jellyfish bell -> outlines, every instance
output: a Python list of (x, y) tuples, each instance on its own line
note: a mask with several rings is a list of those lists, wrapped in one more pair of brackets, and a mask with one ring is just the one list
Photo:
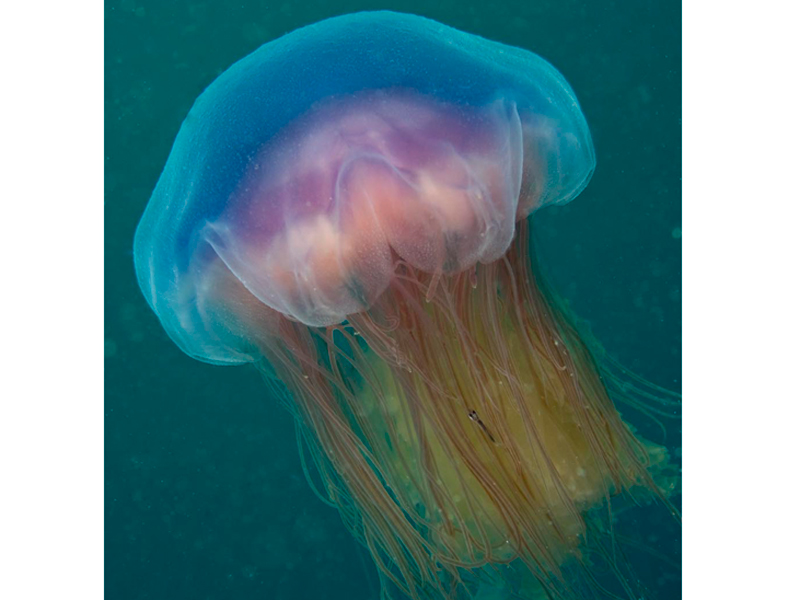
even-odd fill
[(199, 97), (183, 125), (135, 236), (134, 256), (141, 289), (170, 336), (190, 356), (215, 364), (253, 363), (277, 381), (298, 421), (301, 453), (309, 455), (323, 499), (338, 508), (351, 532), (368, 548), (389, 586), (413, 598), (471, 594), (468, 574), (493, 566), (520, 562), (544, 595), (578, 598), (592, 587), (572, 581), (590, 530), (586, 514), (619, 494), (642, 490), (666, 500), (667, 491), (653, 477), (667, 462), (665, 449), (636, 437), (613, 405), (610, 379), (555, 297), (543, 285), (530, 247), (528, 217), (541, 207), (569, 202), (586, 187), (596, 164), (588, 127), (571, 88), (553, 67), (534, 54), (479, 38), (419, 17), (383, 12), (348, 15), (309, 26), (269, 43), (229, 68)]

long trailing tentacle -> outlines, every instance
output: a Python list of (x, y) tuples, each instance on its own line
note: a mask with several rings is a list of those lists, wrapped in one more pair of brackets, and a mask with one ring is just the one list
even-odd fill
[[(625, 570), (615, 562), (621, 554), (613, 535), (611, 496), (622, 494), (650, 495), (673, 507), (651, 472), (664, 459), (663, 449), (637, 437), (621, 418), (614, 402), (625, 401), (656, 420), (674, 412), (680, 400), (635, 377), (627, 377), (577, 328), (563, 304), (550, 292), (531, 257), (526, 223), (521, 223), (511, 250), (500, 261), (452, 276), (426, 274), (399, 260), (389, 289), (367, 312), (351, 315), (346, 324), (316, 329), (286, 320), (264, 354), (291, 392), (306, 472), (305, 447), (323, 485), (316, 493), (340, 510), (347, 526), (372, 554), (383, 582), (414, 599), (470, 597), (469, 585), (460, 574), (483, 566), (523, 562), (549, 598), (566, 599), (606, 595), (582, 558), (587, 542), (623, 577)], [(585, 513), (605, 507), (607, 539), (586, 522)], [(620, 581), (623, 596), (634, 598), (638, 592)]]

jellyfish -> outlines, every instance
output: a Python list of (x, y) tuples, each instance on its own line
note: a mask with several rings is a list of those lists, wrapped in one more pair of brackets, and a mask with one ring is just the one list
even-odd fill
[(587, 186), (596, 165), (591, 135), (573, 90), (556, 69), (533, 53), (464, 33), (425, 18), (388, 12), (343, 15), (298, 30), (266, 44), (228, 69), (199, 96), (183, 124), (134, 237), (134, 261), (140, 289), (170, 337), (188, 356), (217, 365), (253, 364), (294, 415), (303, 467), (316, 495), (339, 511), (348, 529), (370, 553), (381, 575), (384, 595), (419, 599), (519, 597), (586, 598), (605, 591), (591, 568), (605, 556), (625, 596), (638, 597), (612, 553), (610, 502), (618, 497), (658, 499), (667, 506), (674, 482), (666, 449), (637, 435), (619, 414), (614, 401), (620, 396), (656, 417), (675, 401), (639, 380), (624, 381), (543, 280), (529, 221), (543, 207), (568, 203)]

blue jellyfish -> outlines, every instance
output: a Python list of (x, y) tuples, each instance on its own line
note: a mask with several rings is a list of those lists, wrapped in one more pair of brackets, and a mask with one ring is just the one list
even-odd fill
[(586, 516), (615, 496), (636, 492), (668, 501), (666, 449), (638, 437), (622, 420), (611, 399), (615, 382), (538, 275), (527, 220), (541, 207), (572, 201), (589, 182), (596, 164), (589, 129), (572, 89), (556, 69), (535, 54), (464, 33), (424, 18), (386, 11), (337, 17), (300, 29), (265, 45), (229, 68), (200, 95), (186, 118), (136, 232), (133, 257), (141, 290), (170, 337), (187, 355), (216, 365), (255, 364), (296, 415), (304, 462), (316, 471), (317, 493), (337, 508), (350, 531), (370, 552), (381, 574), (385, 593), (418, 598), (472, 597), (502, 588), (519, 597), (589, 598), (599, 590), (585, 548), (605, 549), (607, 531)]

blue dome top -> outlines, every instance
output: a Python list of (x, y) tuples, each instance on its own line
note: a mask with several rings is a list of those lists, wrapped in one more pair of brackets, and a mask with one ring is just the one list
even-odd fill
[(543, 176), (549, 179), (536, 206), (570, 201), (585, 187), (595, 167), (594, 153), (588, 128), (570, 85), (550, 64), (533, 53), (464, 33), (425, 18), (389, 12), (357, 13), (330, 19), (293, 32), (264, 45), (229, 68), (200, 95), (182, 125), (166, 165), (138, 227), (134, 245), (134, 260), (141, 290), (173, 339), (190, 355), (217, 364), (243, 363), (253, 358), (229, 324), (212, 321), (203, 311), (199, 275), (203, 264), (215, 255), (200, 233), (230, 206), (254, 161), (285, 128), (326, 100), (354, 96), (374, 90), (406, 90), (442, 103), (466, 108), (486, 106), (500, 99), (514, 104), (523, 122), (544, 118), (552, 124), (548, 163)]

